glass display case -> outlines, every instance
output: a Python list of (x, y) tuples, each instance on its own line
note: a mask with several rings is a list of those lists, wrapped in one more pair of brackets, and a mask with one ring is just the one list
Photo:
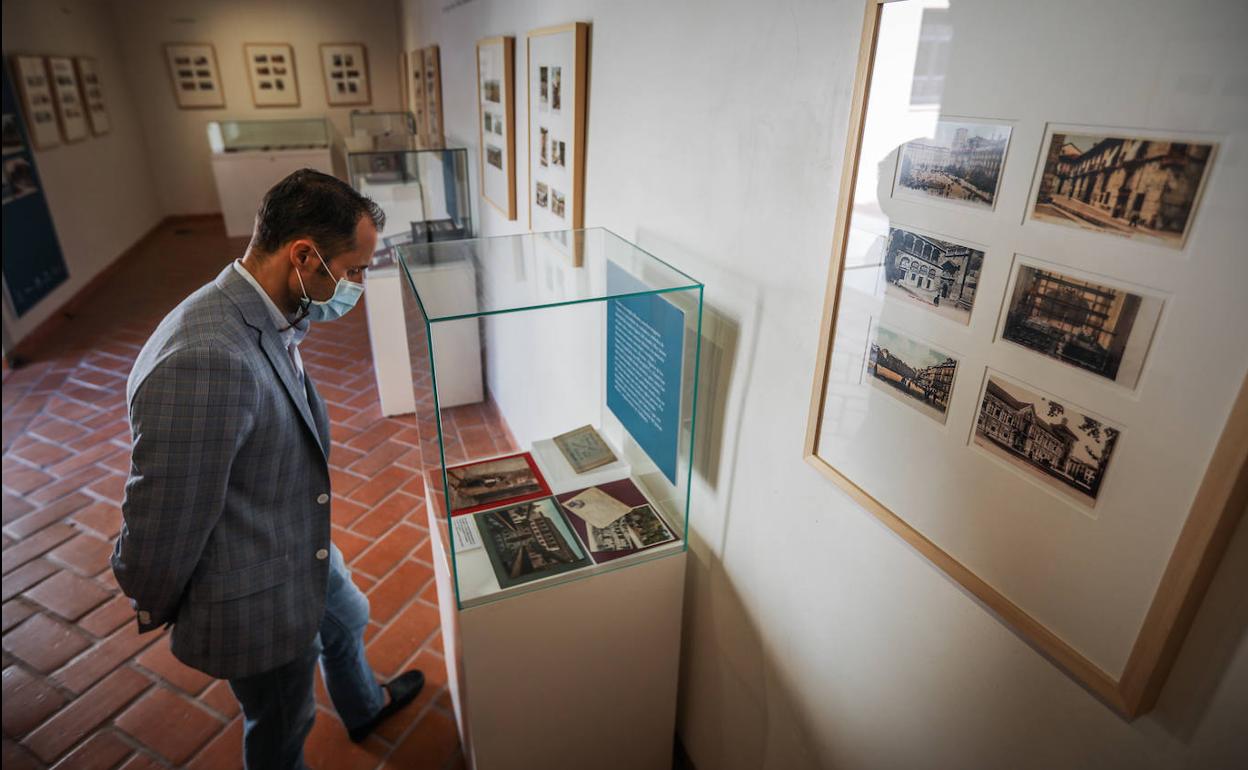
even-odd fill
[(353, 110), (350, 115), (350, 126), (352, 135), (375, 136), (407, 136), (416, 134), (416, 125), (414, 116), (408, 111), (398, 111), (388, 112)]
[(402, 301), (424, 478), (424, 492), (436, 554), (449, 566), (453, 595), (439, 598), (461, 610), (680, 554), (686, 549), (703, 287), (698, 281), (605, 229), (592, 229), (398, 246), (394, 252), (402, 273)]
[(386, 215), (386, 225), (378, 240), (378, 259), (390, 260), (395, 247), (408, 244), (470, 238), (473, 234), (468, 181), (468, 158), (466, 149), (425, 149), (418, 146), (415, 137), (402, 135), (354, 136), (346, 139), (348, 175), (352, 186), (378, 203)]
[(331, 122), (323, 118), (302, 118), (298, 119), (253, 120), (225, 120), (208, 122), (207, 129), (210, 147), (213, 153), (230, 153), (252, 151), (300, 150), (329, 148), (335, 143), (336, 133)]

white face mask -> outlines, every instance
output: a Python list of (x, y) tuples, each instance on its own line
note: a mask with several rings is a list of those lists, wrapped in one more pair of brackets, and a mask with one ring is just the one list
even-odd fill
[[(328, 321), (340, 318), (355, 306), (363, 292), (362, 284), (349, 281), (344, 277), (337, 280), (333, 294), (326, 300), (313, 300), (308, 296), (300, 272), (295, 270), (303, 293), (301, 304), (307, 318), (311, 321)], [(313, 246), (318, 258), (332, 278), (332, 273), (317, 249)]]

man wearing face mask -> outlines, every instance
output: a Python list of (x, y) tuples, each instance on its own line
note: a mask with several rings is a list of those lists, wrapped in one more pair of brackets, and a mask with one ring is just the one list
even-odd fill
[(364, 657), (363, 634), (369, 615), (368, 599), (356, 588), (330, 535), (329, 423), (325, 405), (303, 367), (297, 346), (312, 325), (341, 317), (356, 304), (384, 217), (377, 205), (334, 177), (304, 168), (281, 181), (264, 196), (247, 252), (173, 310), (159, 325), (139, 355), (126, 387), (134, 446), (123, 508), (124, 524), (111, 560), (115, 576), (137, 611), (140, 632), (172, 625), (172, 651), (180, 661), (212, 676), (227, 679), (244, 713), (244, 759), (249, 770), (304, 768), (302, 747), (315, 719), (314, 672), (318, 659), (329, 695), (352, 740), (361, 742), (380, 722), (416, 697), (424, 682), (420, 671), (410, 671), (382, 686)]

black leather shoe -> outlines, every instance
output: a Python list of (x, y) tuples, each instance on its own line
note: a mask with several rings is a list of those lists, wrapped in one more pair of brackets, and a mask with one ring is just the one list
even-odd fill
[(360, 726), (348, 730), (349, 739), (355, 743), (362, 743), (380, 723), (403, 708), (419, 694), (424, 684), (424, 674), (418, 670), (413, 670), (404, 673), (383, 686), (389, 694), (389, 700), (372, 719)]

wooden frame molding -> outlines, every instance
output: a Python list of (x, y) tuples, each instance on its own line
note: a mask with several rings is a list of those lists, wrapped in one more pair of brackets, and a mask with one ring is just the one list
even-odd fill
[[(510, 36), (500, 36), (478, 40), (476, 45), (478, 122), (480, 156), (479, 160), (481, 197), (509, 220), (517, 219), (515, 137), (516, 130), (515, 111), (515, 38)], [(486, 195), (485, 172), (484, 116), (482, 107), (481, 86), (480, 51), (483, 46), (501, 46), (503, 59), (503, 78), (507, 90), (503, 105), (506, 137), (508, 192), (505, 206)]]
[(1248, 379), (1242, 384), (1140, 630), (1119, 679), (1112, 677), (1072, 647), (818, 455), (822, 424), (849, 229), (882, 8), (888, 0), (867, 0), (853, 91), (831, 257), (804, 448), (804, 460), (845, 490), (850, 497), (984, 604), (1049, 659), (1128, 720), (1152, 709), (1229, 541), (1248, 504)]

